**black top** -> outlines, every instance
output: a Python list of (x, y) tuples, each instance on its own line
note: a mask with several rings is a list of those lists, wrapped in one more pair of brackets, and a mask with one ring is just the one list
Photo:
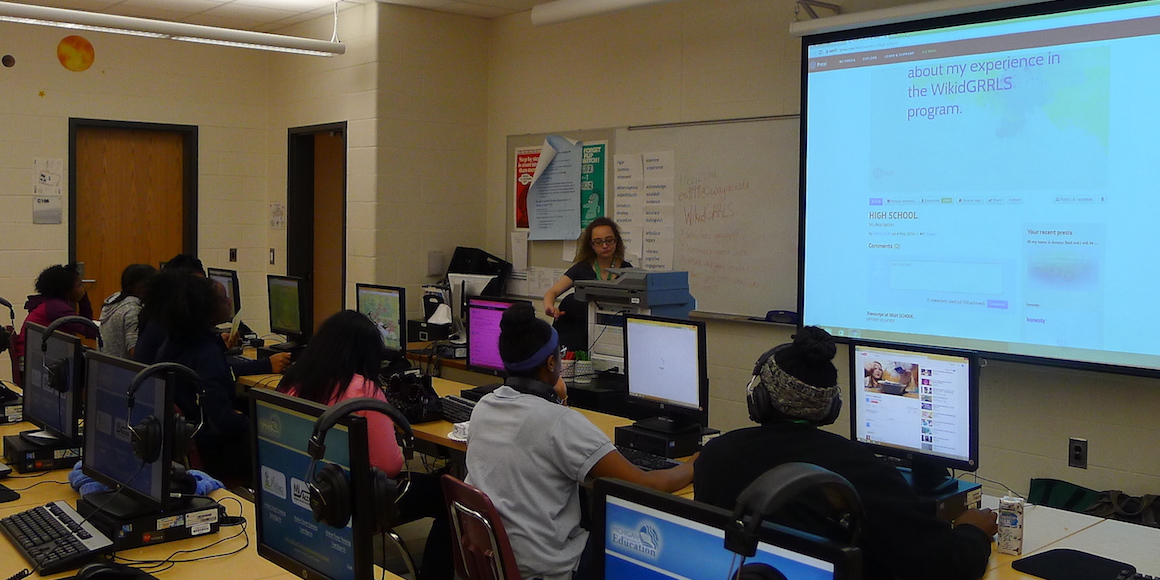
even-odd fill
[[(149, 321), (140, 330), (137, 345), (134, 351), (134, 359), (145, 364), (152, 364), (160, 361), (157, 353), (167, 338), (162, 325)], [(238, 358), (228, 357), (227, 362), (235, 375), (239, 376), (269, 374), (273, 373), (272, 362), (267, 358), (252, 360), (242, 360)]]
[(741, 491), (769, 469), (786, 462), (811, 462), (848, 478), (859, 493), (865, 512), (861, 543), (864, 559), (864, 578), (868, 580), (896, 579), (901, 580), (976, 580), (984, 575), (991, 551), (991, 538), (974, 525), (963, 525), (956, 527), (922, 511), (919, 498), (895, 467), (888, 465), (858, 443), (806, 424), (780, 422), (731, 432), (714, 439), (707, 444), (696, 462), (694, 482), (696, 500), (732, 510)]
[[(588, 261), (582, 261), (576, 263), (565, 272), (565, 275), (575, 282), (579, 280), (598, 280), (592, 262)], [(618, 268), (632, 268), (631, 263), (622, 261)]]
[[(249, 455), (235, 450), (249, 450), (249, 419), (236, 411), (239, 406), (234, 403), (235, 380), (225, 355), (225, 345), (218, 333), (209, 331), (190, 340), (179, 342), (168, 340), (158, 349), (157, 362), (175, 362), (187, 366), (200, 376), (205, 393), (202, 404), (205, 414), (205, 425), (196, 437), (199, 452), (207, 472), (219, 478), (227, 478), (236, 473), (248, 473), (249, 464), (233, 459)], [(175, 393), (175, 403), (190, 422), (197, 422), (199, 415), (195, 397), (196, 391), (194, 386), (183, 380)]]
[[(561, 344), (570, 350), (587, 351), (592, 346), (587, 335), (587, 305), (575, 299), (574, 294), (569, 294), (560, 301), (559, 310), (565, 312), (553, 324), (559, 334)], [(586, 280), (598, 280), (591, 261), (582, 261), (576, 263), (566, 271), (565, 275), (573, 281)], [(623, 262), (619, 267), (632, 268), (631, 263)]]

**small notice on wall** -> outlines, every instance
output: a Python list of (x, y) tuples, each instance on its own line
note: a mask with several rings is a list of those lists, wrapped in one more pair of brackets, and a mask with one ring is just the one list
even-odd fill
[(33, 218), (33, 224), (59, 224), (63, 223), (63, 209), (62, 196), (58, 195), (50, 195), (46, 196), (38, 196), (34, 199)]
[(269, 227), (276, 229), (284, 229), (286, 226), (286, 206), (284, 203), (276, 202), (269, 204)]
[(32, 180), (32, 192), (34, 196), (33, 224), (63, 224), (63, 214), (62, 189), (64, 165), (61, 158), (37, 158), (33, 160), (34, 168)]

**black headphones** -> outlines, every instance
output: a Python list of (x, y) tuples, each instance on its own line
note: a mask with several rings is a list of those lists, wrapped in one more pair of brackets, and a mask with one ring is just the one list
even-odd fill
[[(197, 405), (200, 417), (196, 426), (182, 417), (175, 417), (172, 441), (172, 458), (184, 457), (188, 453), (193, 437), (204, 427), (205, 417), (202, 401), (205, 391), (200, 376), (190, 368), (177, 363), (163, 362), (154, 364), (143, 369), (134, 376), (126, 392), (127, 407), (126, 420), (131, 436), (131, 443), (134, 455), (146, 463), (152, 463), (160, 459), (164, 441), (164, 424), (156, 415), (150, 415), (137, 424), (133, 424), (132, 415), (135, 399), (134, 395), (144, 382), (157, 374), (166, 373), (183, 376), (192, 382), (197, 388)], [(153, 410), (164, 417), (164, 410)]]
[(504, 384), (523, 394), (533, 395), (544, 399), (552, 403), (561, 404), (561, 401), (553, 386), (533, 378), (518, 376), (511, 376), (506, 379)]
[(10, 317), (11, 323), (8, 327), (0, 326), (0, 353), (3, 353), (10, 345), (10, 341), (15, 325), (15, 312), (11, 303), (7, 300), (1, 297), (0, 298), (0, 305), (7, 307), (10, 312)]
[[(99, 347), (103, 348), (103, 342), (97, 325), (91, 320), (85, 317), (76, 315), (71, 315), (56, 319), (47, 326), (41, 340), (40, 349), (46, 360), (49, 339), (63, 324), (76, 323), (89, 327), (97, 332), (97, 339)], [(45, 364), (44, 367), (48, 375), (48, 384), (52, 389), (62, 393), (69, 390), (68, 378), (69, 374), (67, 367), (69, 362), (66, 358), (50, 364)]]
[[(324, 444), (327, 431), (341, 419), (357, 411), (376, 411), (386, 414), (404, 433), (403, 447), (408, 448), (413, 447), (413, 432), (407, 419), (392, 405), (379, 399), (366, 397), (346, 400), (328, 409), (316, 421), (307, 447), (311, 460), (307, 476), (310, 505), (314, 520), (338, 528), (346, 527), (352, 514), (352, 491), (349, 479), (341, 467), (333, 463), (328, 463), (319, 471), (315, 471), (316, 464), (324, 459), (326, 448)], [(372, 466), (369, 481), (371, 486), (372, 510), (376, 530), (386, 530), (392, 527), (398, 516), (397, 503), (409, 486), (409, 477), (403, 483)]]
[(827, 514), (820, 514), (829, 532), (824, 537), (855, 547), (859, 541), (864, 512), (857, 492), (847, 479), (829, 470), (810, 463), (790, 462), (774, 467), (756, 479), (739, 494), (730, 524), (725, 527), (725, 548), (744, 557), (755, 556), (758, 539), (758, 531), (765, 519), (774, 516), (806, 491), (820, 490), (829, 502)]
[[(763, 424), (786, 417), (775, 408), (769, 390), (760, 387), (761, 379), (761, 371), (768, 361), (780, 351), (791, 346), (793, 343), (786, 343), (770, 349), (761, 355), (754, 366), (752, 378), (747, 387), (746, 401), (750, 419), (759, 424)], [(834, 396), (825, 416), (819, 420), (810, 422), (816, 425), (822, 426), (834, 423), (839, 416), (842, 406), (842, 400), (840, 396)]]

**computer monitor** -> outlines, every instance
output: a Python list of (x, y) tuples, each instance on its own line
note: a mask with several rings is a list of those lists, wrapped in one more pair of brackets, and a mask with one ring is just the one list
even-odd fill
[(395, 351), (405, 351), (407, 343), (406, 336), (407, 326), (405, 289), (401, 287), (373, 285), (358, 283), (356, 287), (356, 310), (365, 315), (379, 328), (385, 347)]
[(307, 283), (303, 278), (289, 276), (267, 275), (271, 332), (287, 336), (287, 342), (272, 348), (286, 350), (303, 345), (311, 333), (311, 322)]
[(628, 386), (628, 401), (652, 409), (660, 415), (656, 418), (637, 422), (636, 426), (664, 432), (681, 432), (706, 425), (708, 421), (708, 384), (705, 323), (701, 321), (665, 318), (640, 314), (625, 314), (623, 335), (625, 368)]
[(325, 462), (340, 465), (352, 485), (351, 524), (341, 530), (313, 520), (307, 481), (311, 460), (307, 450), (315, 421), (327, 408), (322, 405), (262, 388), (250, 390), (250, 415), (252, 421), (254, 468), (258, 487), (254, 495), (258, 554), (305, 580), (373, 580), (373, 512), (363, 507), (371, 505), (372, 486), (358, 483), (371, 481), (365, 419), (355, 416), (345, 418), (327, 432)]
[[(465, 306), (467, 298), (474, 296), (483, 296), (490, 283), (495, 279), (497, 275), (449, 273), (448, 280), (451, 291), (451, 304), (455, 328), (456, 332), (462, 333), (465, 328), (464, 319)], [(500, 296), (497, 292), (494, 296)]]
[[(716, 507), (620, 481), (602, 478), (595, 482), (592, 535), (591, 542), (601, 550), (593, 577), (608, 580), (631, 580), (659, 578), (734, 578), (743, 558), (724, 548), (725, 529), (733, 521), (730, 513)], [(767, 522), (758, 531), (758, 544), (755, 556), (744, 559), (746, 565), (764, 564), (773, 567), (789, 580), (854, 580), (862, 573), (860, 549), (843, 546), (823, 538)]]
[(469, 370), (500, 376), (506, 376), (506, 370), (499, 353), (500, 320), (504, 312), (515, 303), (526, 301), (479, 297), (470, 297), (467, 302), (467, 330), (468, 334), (467, 363)]
[(24, 364), (23, 397), (23, 417), (43, 431), (29, 431), (21, 434), (24, 440), (37, 444), (51, 444), (80, 441), (80, 422), (83, 407), (84, 361), (82, 355), (82, 343), (79, 337), (60, 330), (54, 331), (48, 338), (46, 351), (41, 350), (47, 328), (31, 322), (25, 324), (27, 338)]
[[(82, 473), (120, 493), (91, 498), (89, 502), (104, 511), (124, 517), (163, 512), (177, 501), (170, 497), (173, 458), (171, 454), (175, 420), (173, 392), (165, 375), (156, 375), (145, 380), (135, 394), (132, 416), (128, 416), (127, 391), (134, 378), (147, 365), (89, 350), (85, 355), (87, 364), (85, 386), (87, 404)], [(148, 464), (136, 456), (132, 448), (129, 425), (139, 425), (149, 416), (157, 417), (162, 427), (161, 455), (157, 461)]]
[(911, 463), (912, 482), (919, 494), (933, 494), (951, 490), (957, 480), (947, 478), (947, 469), (974, 471), (978, 466), (978, 387), (979, 359), (973, 352), (921, 346), (899, 345), (876, 345), (857, 343), (851, 347), (850, 371), (851, 375), (851, 438), (868, 446), (876, 453), (904, 459)]
[(239, 278), (237, 272), (233, 270), (214, 268), (207, 268), (207, 276), (211, 279), (220, 283), (224, 286), (228, 297), (233, 302), (233, 310), (235, 314), (241, 311), (242, 306), (241, 302)]

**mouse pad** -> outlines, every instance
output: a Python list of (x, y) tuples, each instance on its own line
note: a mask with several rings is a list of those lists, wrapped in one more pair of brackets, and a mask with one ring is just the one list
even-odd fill
[(1016, 560), (1012, 564), (1012, 568), (1018, 571), (1049, 580), (1115, 580), (1122, 571), (1129, 570), (1134, 573), (1136, 568), (1128, 564), (1073, 549), (1054, 549), (1042, 553)]
[(20, 494), (1, 484), (0, 485), (0, 503), (4, 503), (13, 501), (20, 498)]

